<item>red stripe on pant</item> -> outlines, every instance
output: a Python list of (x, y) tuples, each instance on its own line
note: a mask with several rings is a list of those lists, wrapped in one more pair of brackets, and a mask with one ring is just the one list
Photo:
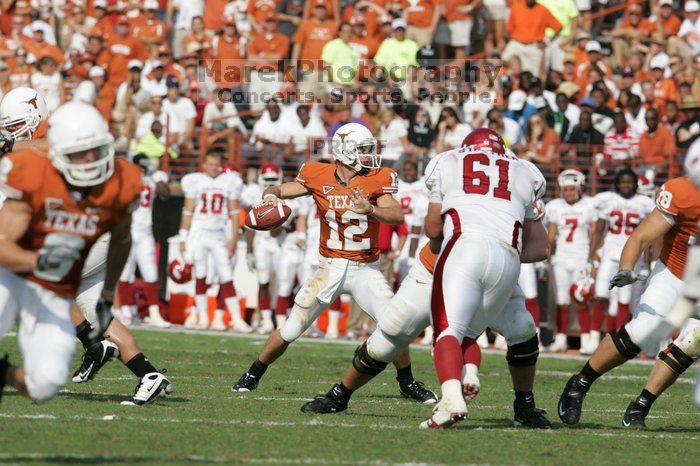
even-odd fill
[(120, 301), (120, 306), (130, 306), (134, 305), (134, 301), (133, 286), (130, 282), (119, 282), (118, 290)]
[(443, 278), (445, 262), (456, 242), (459, 238), (461, 234), (461, 224), (457, 212), (453, 209), (449, 209), (445, 215), (450, 215), (454, 227), (452, 236), (441, 253), (435, 266), (431, 300), (431, 312), (434, 331), (434, 341), (436, 341), (440, 335), (448, 326), (443, 293)]

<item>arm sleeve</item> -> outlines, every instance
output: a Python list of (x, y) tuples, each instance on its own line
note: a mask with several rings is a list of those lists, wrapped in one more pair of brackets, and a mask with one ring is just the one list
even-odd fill
[(305, 162), (301, 167), (297, 176), (295, 180), (309, 189), (311, 188), (309, 187), (314, 181), (319, 172), (318, 162)]
[(676, 179), (667, 182), (663, 185), (656, 198), (656, 206), (662, 213), (673, 216), (679, 215), (681, 208), (679, 204), (681, 200), (682, 194), (677, 186)]
[(388, 168), (381, 168), (380, 171), (380, 184), (378, 192), (378, 195), (387, 194), (396, 194), (398, 191), (398, 177), (397, 173), (393, 170)]

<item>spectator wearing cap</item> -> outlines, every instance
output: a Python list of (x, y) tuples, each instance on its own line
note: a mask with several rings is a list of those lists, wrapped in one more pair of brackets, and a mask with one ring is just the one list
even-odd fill
[(595, 68), (599, 69), (607, 79), (612, 79), (612, 68), (603, 60), (602, 47), (598, 41), (592, 40), (588, 40), (585, 46), (586, 58), (577, 68), (576, 74), (579, 80), (586, 77), (590, 69)]
[[(376, 37), (379, 33), (380, 24), (383, 17), (387, 18), (390, 14), (385, 9), (372, 0), (361, 0), (357, 2), (349, 2), (346, 6), (341, 17), (343, 22), (349, 22), (354, 26), (358, 24), (363, 24), (363, 35), (371, 37)], [(356, 35), (359, 33), (354, 31)]]
[(44, 29), (40, 24), (33, 23), (29, 26), (31, 29), (31, 39), (27, 38), (24, 42), (24, 45), (29, 54), (33, 56), (34, 60), (38, 61), (45, 57), (51, 57), (57, 64), (61, 65), (66, 61), (62, 51), (56, 46), (46, 40), (46, 33)]
[(191, 34), (184, 38), (183, 45), (184, 43), (185, 54), (192, 53), (196, 53), (197, 57), (209, 56), (212, 48), (212, 37), (205, 31), (203, 19), (201, 16), (196, 16), (192, 18)]
[(141, 79), (141, 87), (152, 96), (156, 96), (165, 97), (167, 93), (167, 77), (165, 73), (164, 65), (161, 61), (157, 60), (151, 63), (152, 67), (151, 71), (147, 74), (144, 72)]
[(349, 43), (351, 47), (355, 50), (360, 61), (361, 66), (374, 57), (378, 49), (380, 43), (376, 36), (369, 33), (366, 25), (361, 16), (354, 16), (350, 18), (349, 22), (352, 27), (352, 36)]
[(225, 90), (216, 89), (211, 92), (210, 100), (205, 106), (203, 114), (202, 125), (207, 131), (207, 146), (229, 138), (237, 132), (244, 135), (248, 132), (239, 116), (236, 108), (231, 101), (231, 94)]
[(31, 74), (30, 82), (30, 86), (38, 91), (44, 98), (46, 102), (48, 110), (52, 111), (59, 107), (65, 100), (65, 92), (63, 84), (63, 79), (59, 70), (57, 62), (50, 56), (46, 56), (37, 61), (36, 71)]
[(166, 81), (167, 95), (162, 104), (163, 111), (168, 117), (168, 125), (170, 132), (170, 139), (171, 143), (187, 148), (191, 145), (197, 113), (194, 103), (188, 98), (181, 95), (179, 81), (169, 76)]
[(649, 109), (646, 113), (646, 122), (648, 129), (641, 136), (639, 142), (639, 155), (643, 163), (647, 165), (661, 165), (671, 163), (676, 152), (675, 138), (667, 128), (659, 124), (659, 112), (655, 109)]
[(141, 40), (145, 45), (160, 44), (165, 42), (167, 31), (165, 24), (157, 16), (159, 8), (158, 0), (144, 0), (143, 7), (145, 14), (144, 20), (141, 23), (134, 26), (133, 34)]
[(656, 29), (655, 25), (649, 22), (642, 14), (642, 8), (640, 4), (636, 3), (630, 3), (627, 9), (624, 21), (616, 27), (610, 31), (604, 31), (604, 36), (612, 38), (612, 47), (613, 53), (611, 58), (614, 66), (624, 66), (629, 58), (631, 53), (640, 43), (651, 35)]
[(417, 42), (406, 37), (407, 25), (405, 20), (399, 18), (392, 21), (392, 36), (382, 41), (374, 58), (375, 63), (382, 67), (395, 78), (401, 79), (407, 76), (409, 67), (418, 67), (417, 56), (420, 48)]
[(97, 66), (93, 66), (89, 71), (88, 76), (90, 80), (95, 86), (96, 96), (95, 104), (94, 105), (108, 123), (110, 122), (116, 98), (114, 90), (111, 86), (106, 83), (106, 74), (104, 68)]
[(506, 31), (510, 38), (502, 54), (504, 60), (509, 61), (516, 56), (520, 58), (523, 69), (537, 75), (541, 73), (543, 62), (543, 51), (545, 47), (545, 32), (548, 27), (555, 32), (555, 36), (561, 31), (562, 25), (547, 8), (533, 0), (513, 0), (509, 20), (506, 26)]
[(471, 126), (462, 122), (457, 112), (453, 107), (446, 106), (441, 110), (437, 126), (438, 131), (435, 148), (436, 153), (441, 153), (448, 150), (460, 147), (463, 140), (472, 130)]
[(700, 3), (695, 0), (687, 0), (684, 6), (684, 19), (680, 27), (677, 37), (670, 38), (671, 49), (676, 50), (683, 56), (690, 56), (700, 52)]
[(234, 102), (240, 102), (245, 100), (242, 88), (244, 78), (243, 61), (247, 55), (246, 44), (244, 40), (237, 34), (235, 18), (231, 17), (226, 17), (223, 21), (221, 32), (212, 38), (212, 57), (215, 61), (211, 65), (215, 67), (221, 65), (220, 73), (216, 73), (212, 77), (217, 87), (231, 89), (234, 95)]
[(97, 64), (107, 67), (108, 77), (108, 83), (115, 88), (119, 86), (126, 78), (128, 71), (127, 66), (130, 60), (135, 59), (142, 60), (146, 58), (146, 51), (141, 42), (130, 34), (130, 24), (128, 18), (124, 15), (120, 15), (117, 20), (115, 32), (108, 41), (104, 50), (98, 58)]
[(170, 133), (167, 129), (168, 127), (168, 115), (163, 110), (163, 97), (155, 95), (150, 97), (148, 106), (149, 110), (143, 113), (138, 120), (136, 127), (135, 136), (136, 139), (140, 139), (150, 131), (153, 122), (158, 121), (162, 124), (165, 132), (161, 137), (166, 140)]
[(224, 11), (229, 0), (204, 0), (205, 7), (203, 15), (205, 27), (210, 34), (213, 34), (221, 29), (223, 19), (225, 18)]
[(539, 164), (546, 165), (552, 163), (558, 156), (557, 151), (560, 143), (560, 139), (553, 129), (549, 128), (545, 120), (538, 114), (533, 114), (528, 120), (528, 124), (524, 134), (524, 142), (520, 147), (518, 153), (519, 157)]
[(125, 81), (117, 88), (115, 103), (112, 115), (118, 137), (128, 139), (133, 135), (136, 123), (144, 111), (148, 108), (150, 96), (146, 91), (141, 88), (141, 74), (144, 66), (142, 61), (133, 59), (128, 62), (127, 69), (127, 75)]
[(665, 78), (664, 75), (667, 69), (668, 61), (668, 57), (665, 55), (661, 56), (657, 56), (651, 59), (650, 64), (654, 86), (654, 95), (656, 100), (665, 101), (671, 100), (678, 101), (678, 93), (676, 83), (672, 78)]
[(402, 0), (404, 14), (403, 15), (407, 25), (407, 37), (416, 41), (420, 47), (427, 45), (432, 43), (438, 21), (441, 15), (442, 9), (441, 3), (435, 0)]
[[(435, 6), (437, 12), (440, 8), (444, 8), (444, 18), (447, 23), (450, 37), (450, 45), (455, 48), (455, 58), (460, 59), (465, 57), (469, 51), (471, 43), (471, 34), (473, 26), (475, 8), (480, 6), (480, 0), (444, 0), (444, 6)], [(421, 46), (426, 45), (419, 42)]]
[(26, 50), (23, 47), (16, 50), (14, 58), (8, 60), (7, 64), (10, 68), (10, 82), (12, 87), (30, 87), (30, 80), (33, 69), (28, 63), (28, 55)]
[(325, 44), (322, 50), (321, 58), (325, 66), (330, 67), (331, 75), (331, 80), (335, 83), (346, 86), (350, 86), (356, 81), (359, 69), (359, 65), (358, 56), (355, 50), (350, 44), (352, 37), (352, 26), (348, 23), (344, 23), (340, 25), (338, 32), (338, 37)]
[(523, 131), (520, 125), (512, 119), (504, 116), (500, 110), (494, 107), (487, 114), (487, 126), (497, 131), (503, 137), (507, 147), (512, 148), (520, 146), (523, 141)]
[(667, 39), (671, 36), (677, 35), (680, 30), (682, 22), (680, 18), (673, 13), (673, 0), (660, 0), (654, 11), (655, 20), (653, 23), (656, 27), (656, 33), (662, 38)]
[(33, 20), (30, 24), (23, 26), (22, 32), (25, 36), (30, 37), (36, 40), (35, 34), (38, 30), (43, 32), (43, 40), (48, 43), (55, 46), (57, 45), (57, 42), (55, 34), (54, 29), (50, 24), (38, 18), (38, 15), (34, 17), (31, 13), (29, 18), (33, 17), (37, 18)]
[(312, 4), (311, 16), (302, 21), (293, 38), (292, 62), (297, 65), (299, 74), (299, 90), (303, 101), (314, 95), (322, 95), (324, 90), (322, 85), (323, 77), (318, 75), (321, 68), (321, 56), (324, 46), (336, 36), (338, 29), (338, 25), (329, 15), (327, 5), (324, 0), (314, 0)]
[(603, 156), (606, 161), (623, 161), (631, 159), (638, 156), (640, 136), (637, 132), (628, 125), (624, 113), (617, 111), (613, 117), (613, 127), (605, 134)]
[(532, 105), (527, 102), (527, 95), (524, 90), (516, 89), (509, 95), (507, 105), (507, 112), (505, 116), (515, 121), (519, 124), (523, 132), (526, 130), (529, 117), (537, 112), (537, 109)]
[(176, 11), (178, 15), (173, 25), (172, 50), (175, 59), (180, 59), (185, 55), (184, 41), (187, 36), (191, 34), (191, 29), (193, 29), (193, 18), (200, 17), (203, 23), (204, 8), (204, 0), (176, 0), (168, 2), (166, 16), (168, 22), (173, 16)]
[(278, 32), (278, 22), (274, 12), (268, 12), (263, 20), (260, 33), (255, 36), (249, 46), (248, 56), (254, 67), (250, 74), (250, 81), (248, 89), (249, 96), (248, 100), (251, 110), (258, 113), (262, 112), (265, 107), (265, 102), (277, 93), (285, 83), (281, 68), (281, 60), (288, 57), (290, 49), (290, 41), (288, 37)]
[(280, 0), (249, 0), (247, 6), (246, 13), (248, 21), (251, 25), (253, 34), (259, 35), (264, 33), (264, 24), (268, 19), (270, 15), (277, 15), (276, 11)]

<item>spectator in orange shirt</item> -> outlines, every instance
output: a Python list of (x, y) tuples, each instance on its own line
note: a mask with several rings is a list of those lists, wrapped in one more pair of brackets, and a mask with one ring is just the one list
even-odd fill
[(295, 33), (293, 40), (294, 44), (292, 54), (292, 61), (297, 67), (299, 83), (299, 94), (305, 98), (315, 95), (322, 95), (325, 90), (321, 82), (327, 78), (319, 76), (322, 50), (326, 43), (335, 38), (338, 30), (338, 24), (333, 20), (329, 18), (326, 4), (324, 0), (313, 0), (312, 17), (303, 21)]
[(667, 128), (659, 125), (659, 115), (656, 109), (651, 108), (646, 111), (645, 118), (648, 130), (641, 135), (639, 146), (639, 154), (644, 164), (651, 165), (667, 164), (672, 161), (676, 151), (675, 138)]
[(96, 99), (95, 106), (106, 121), (110, 123), (115, 102), (116, 96), (112, 87), (106, 83), (106, 75), (104, 69), (98, 66), (93, 66), (89, 71), (89, 78), (95, 86), (96, 94)]
[(586, 56), (586, 60), (577, 67), (577, 77), (580, 78), (587, 75), (588, 71), (592, 68), (597, 68), (604, 74), (607, 79), (612, 79), (612, 68), (604, 61), (602, 53), (602, 48), (600, 43), (594, 40), (588, 40), (585, 46)]
[(189, 51), (198, 50), (202, 57), (210, 55), (212, 46), (212, 36), (205, 32), (203, 18), (200, 16), (195, 16), (192, 20), (191, 34), (186, 37), (185, 38), (183, 43), (185, 51)]
[(141, 23), (134, 26), (133, 31), (134, 36), (138, 37), (145, 45), (164, 43), (167, 33), (167, 29), (164, 23), (159, 19), (157, 17), (159, 6), (157, 0), (145, 0), (143, 5), (145, 12), (145, 18)]
[(618, 26), (612, 30), (604, 32), (604, 35), (613, 39), (612, 44), (613, 53), (612, 60), (614, 66), (624, 66), (629, 58), (632, 51), (640, 42), (650, 36), (656, 29), (655, 25), (642, 16), (642, 6), (636, 3), (633, 3), (628, 7), (626, 19)]
[(8, 65), (10, 68), (10, 82), (12, 87), (29, 87), (31, 74), (33, 70), (32, 68), (28, 63), (28, 58), (26, 49), (20, 47), (15, 53), (15, 58), (8, 60)]
[(98, 64), (107, 68), (108, 76), (108, 83), (113, 87), (118, 87), (125, 79), (128, 72), (127, 66), (129, 61), (133, 59), (138, 59), (142, 60), (146, 58), (146, 52), (141, 42), (130, 34), (130, 26), (128, 18), (122, 14), (118, 19), (114, 34), (107, 43), (105, 49), (98, 58)]
[(37, 26), (32, 26), (32, 39), (25, 40), (25, 47), (29, 53), (34, 56), (37, 61), (45, 57), (50, 57), (55, 60), (57, 64), (61, 65), (65, 62), (65, 58), (61, 50), (57, 47), (49, 43), (45, 40), (44, 30)]
[(509, 36), (509, 40), (502, 54), (503, 60), (509, 61), (514, 57), (519, 57), (523, 71), (528, 71), (537, 76), (541, 76), (545, 44), (545, 30), (549, 28), (554, 29), (556, 36), (561, 31), (562, 25), (547, 8), (533, 0), (513, 0), (509, 20), (506, 27), (506, 31)]
[(368, 0), (361, 0), (355, 3), (349, 3), (345, 8), (343, 12), (342, 19), (343, 22), (350, 22), (354, 18), (359, 19), (364, 25), (367, 36), (375, 36), (378, 32), (380, 25), (380, 20), (381, 16), (388, 16), (387, 11), (375, 2)]
[[(270, 13), (275, 14), (280, 0), (249, 0), (247, 9), (246, 11), (248, 20), (252, 27), (252, 34), (264, 34), (264, 23), (267, 19)], [(289, 19), (288, 15), (285, 15), (285, 19)]]
[(672, 78), (665, 78), (664, 76), (668, 61), (668, 57), (664, 55), (651, 58), (650, 65), (652, 73), (652, 80), (654, 84), (654, 94), (655, 98), (661, 101), (666, 101), (671, 100), (678, 101), (678, 93), (676, 83)]
[(102, 1), (96, 0), (90, 17), (88, 18), (89, 22), (93, 24), (90, 35), (100, 36), (105, 41), (109, 39), (114, 33), (114, 29), (115, 25), (111, 19), (107, 14), (107, 5), (106, 1)]
[(356, 50), (362, 66), (362, 62), (373, 58), (379, 46), (380, 42), (377, 37), (369, 34), (366, 26), (361, 17), (355, 16), (350, 19), (349, 24), (351, 24), (353, 36), (348, 44)]
[(455, 59), (461, 59), (467, 55), (471, 42), (471, 35), (473, 24), (473, 12), (474, 8), (479, 6), (481, 0), (444, 0), (444, 7), (445, 11), (444, 16), (447, 23), (450, 34), (450, 45), (455, 48)]
[(407, 32), (407, 38), (415, 40), (421, 47), (432, 43), (436, 27), (442, 13), (442, 6), (439, 0), (402, 0), (404, 8), (404, 17), (408, 25)]
[(208, 33), (215, 34), (220, 30), (223, 24), (224, 16), (224, 10), (229, 0), (205, 0), (204, 15), (204, 23)]
[(243, 61), (246, 56), (245, 44), (237, 33), (235, 19), (230, 17), (224, 18), (221, 34), (215, 35), (212, 41), (212, 57), (215, 61), (211, 63), (216, 67), (221, 67), (219, 72), (210, 76), (213, 80), (217, 87), (231, 90), (234, 99), (234, 103), (238, 105), (245, 100), (242, 85), (244, 77)]
[(274, 12), (268, 12), (262, 24), (262, 32), (256, 35), (250, 44), (248, 51), (249, 60), (255, 69), (251, 71), (250, 83), (248, 88), (249, 96), (248, 101), (253, 112), (262, 112), (265, 107), (265, 102), (274, 96), (284, 84), (284, 77), (281, 71), (280, 60), (288, 58), (290, 49), (290, 40), (284, 35), (278, 32), (278, 23)]
[(658, 6), (655, 10), (656, 21), (653, 23), (656, 27), (656, 32), (664, 39), (678, 34), (682, 22), (678, 16), (673, 13), (673, 0), (660, 0)]

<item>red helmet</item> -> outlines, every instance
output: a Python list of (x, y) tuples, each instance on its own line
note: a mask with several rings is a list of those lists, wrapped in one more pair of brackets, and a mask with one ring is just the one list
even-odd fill
[(589, 274), (582, 274), (570, 288), (570, 296), (574, 302), (580, 305), (586, 305), (594, 298), (594, 280)]
[(278, 185), (282, 183), (283, 175), (281, 169), (276, 165), (272, 163), (267, 163), (261, 167), (258, 176), (258, 183), (265, 186), (273, 186)]
[(169, 264), (168, 269), (168, 275), (175, 283), (182, 284), (189, 282), (192, 278), (192, 264), (188, 263), (184, 263), (177, 259), (175, 259)]
[(488, 128), (480, 128), (471, 132), (462, 142), (462, 147), (467, 149), (470, 152), (490, 152), (502, 155), (504, 155), (506, 151), (506, 146), (501, 136), (495, 131)]
[(237, 172), (236, 168), (233, 164), (228, 162), (224, 162), (223, 164), (222, 162), (221, 168), (223, 173), (235, 173)]

